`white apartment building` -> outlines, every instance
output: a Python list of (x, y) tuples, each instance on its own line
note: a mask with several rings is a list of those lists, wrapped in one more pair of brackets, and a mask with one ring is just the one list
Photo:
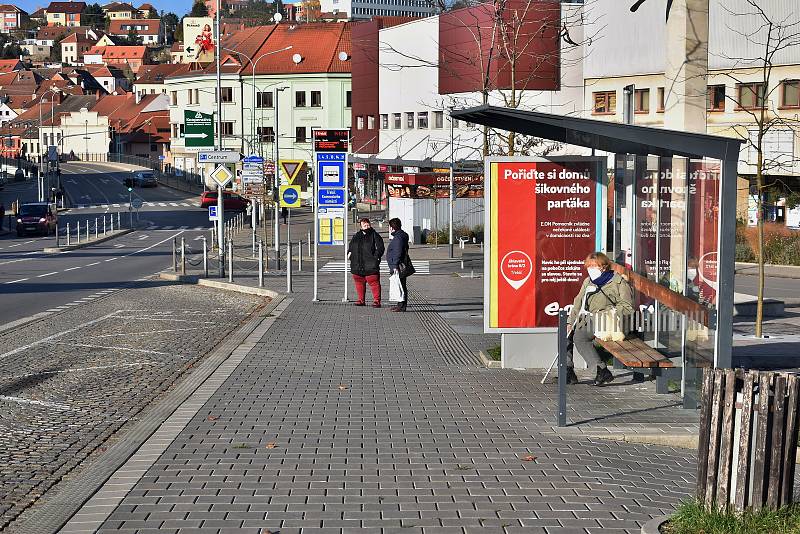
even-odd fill
[(88, 153), (106, 152), (110, 145), (110, 134), (108, 116), (99, 115), (96, 111), (89, 111), (86, 107), (63, 115), (58, 126), (59, 153), (66, 154), (73, 152), (77, 155)]
[(392, 16), (425, 17), (436, 14), (438, 10), (435, 3), (427, 0), (320, 0), (321, 13), (344, 13), (349, 18), (354, 20), (363, 19), (369, 19), (375, 16)]

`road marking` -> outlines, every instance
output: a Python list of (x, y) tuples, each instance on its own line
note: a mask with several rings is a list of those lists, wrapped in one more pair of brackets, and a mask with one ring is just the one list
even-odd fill
[(5, 284), (11, 284), (15, 283), (22, 282), (29, 280), (29, 278), (23, 278), (17, 280), (5, 282)]
[(79, 269), (83, 266), (75, 266), (77, 267), (73, 267), (65, 269), (64, 268), (64, 272), (70, 271), (78, 269)]
[(149, 238), (149, 235), (140, 235), (142, 236), (138, 237), (138, 240), (144, 240)]
[(100, 262), (92, 262), (94, 263), (87, 264), (86, 267), (88, 267), (100, 264)]
[(125, 244), (115, 244), (114, 247), (116, 248), (120, 248), (125, 247)]
[(104, 262), (109, 262), (114, 261), (118, 259), (117, 257), (112, 257), (114, 258), (109, 258), (104, 260)]
[(42, 274), (37, 276), (37, 278), (40, 278), (50, 276), (57, 274), (59, 273), (57, 272), (49, 272), (51, 273)]
[(52, 340), (84, 328), (106, 320), (113, 317), (124, 310), (117, 310), (108, 314), (90, 321), (80, 324), (74, 327), (27, 344), (7, 352), (0, 354), (0, 360), (19, 353), (41, 344), (48, 343)]
[(18, 397), (13, 397), (4, 395), (0, 396), (0, 400), (28, 404), (61, 410), (66, 411), (81, 411), (64, 404), (55, 403), (42, 401), (26, 399)]
[[(131, 316), (119, 316), (120, 319), (130, 320), (131, 319), (135, 320), (158, 321), (186, 322), (190, 323), (201, 324), (218, 324), (213, 321), (197, 321), (181, 319), (167, 318), (155, 318), (151, 317)], [(143, 281), (147, 279), (142, 279), (139, 281)]]
[(70, 368), (51, 371), (45, 371), (7, 377), (3, 377), (4, 379), (15, 380), (36, 376), (67, 373), (72, 372), (92, 371), (99, 370), (112, 369), (122, 367), (133, 367), (155, 365), (155, 362), (134, 362), (130, 363), (126, 363), (100, 366), (93, 366), (78, 368)]
[(122, 347), (113, 347), (69, 342), (47, 341), (46, 343), (54, 345), (62, 345), (75, 347), (90, 348), (104, 349), (117, 351), (118, 350), (157, 355), (164, 355), (168, 356), (174, 354), (169, 352), (163, 352), (145, 349), (138, 349)]
[(190, 327), (175, 329), (158, 330), (154, 331), (150, 330), (141, 332), (127, 332), (108, 334), (93, 335), (92, 338), (98, 338), (120, 336), (146, 335), (162, 333), (183, 332), (189, 330), (203, 330), (207, 329), (206, 325), (201, 327)]

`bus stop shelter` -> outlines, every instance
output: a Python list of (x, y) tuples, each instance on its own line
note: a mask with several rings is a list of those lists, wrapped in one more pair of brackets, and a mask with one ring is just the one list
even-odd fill
[(741, 141), (733, 138), (631, 125), (484, 105), (452, 112), (452, 118), (490, 127), (613, 154), (613, 165), (604, 181), (607, 214), (603, 231), (607, 254), (636, 281), (638, 309), (649, 311), (655, 318), (654, 327), (642, 336), (649, 345), (669, 357), (682, 369), (684, 406), (696, 406), (701, 367), (731, 368), (732, 364), (732, 326), (733, 316), (737, 170)]

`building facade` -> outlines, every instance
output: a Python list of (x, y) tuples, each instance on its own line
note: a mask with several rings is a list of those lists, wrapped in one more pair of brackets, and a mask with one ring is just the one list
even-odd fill
[(439, 11), (436, 3), (425, 0), (376, 0), (372, 1), (358, 0), (320, 0), (320, 9), (322, 13), (339, 14), (345, 14), (347, 18), (354, 20), (368, 20), (375, 16), (390, 17), (425, 17), (433, 15)]

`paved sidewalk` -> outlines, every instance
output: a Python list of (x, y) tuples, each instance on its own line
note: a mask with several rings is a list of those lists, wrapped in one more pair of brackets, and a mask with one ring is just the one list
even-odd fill
[[(323, 302), (311, 303), (309, 274), (297, 275), (291, 301), (279, 313), (209, 400), (188, 405), (196, 413), (161, 454), (146, 452), (154, 462), (101, 527), (99, 532), (234, 532), (296, 534), (350, 533), (637, 532), (649, 518), (669, 512), (693, 490), (694, 453), (688, 450), (601, 440), (585, 434), (680, 430), (689, 433), (696, 427), (696, 414), (679, 409), (675, 395), (655, 395), (652, 384), (631, 384), (622, 376), (614, 387), (594, 388), (583, 384), (570, 390), (570, 421), (580, 423), (565, 430), (555, 429), (555, 385), (539, 385), (540, 373), (487, 369), (478, 365), (469, 335), (460, 336), (439, 312), (450, 303), (469, 311), (483, 281), (432, 270), (433, 274), (413, 277), (411, 312), (404, 314), (341, 303), (341, 274), (320, 275)], [(268, 288), (283, 290), (284, 278), (267, 276)], [(114, 487), (108, 486), (95, 496), (101, 498)]]

